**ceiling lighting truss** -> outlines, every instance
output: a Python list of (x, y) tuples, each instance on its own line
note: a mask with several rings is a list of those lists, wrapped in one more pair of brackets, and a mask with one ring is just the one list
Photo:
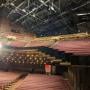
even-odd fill
[[(87, 2), (75, 8), (71, 9), (71, 11), (74, 11), (87, 5), (88, 4), (90, 4), (90, 1)], [(65, 11), (61, 13), (60, 12), (59, 17), (60, 17), (69, 13), (69, 11)], [(40, 23), (39, 24), (34, 26), (34, 28), (42, 24), (44, 21)], [(52, 17), (51, 21), (53, 19)], [(60, 2), (59, 1), (59, 3), (60, 3)], [(48, 20), (47, 19), (47, 21), (48, 21)]]
[[(16, 22), (20, 21), (21, 20), (29, 15), (34, 13), (34, 12), (39, 9), (44, 5), (42, 4), (39, 6), (34, 8), (30, 11), (15, 21)], [(47, 3), (51, 0), (48, 0), (44, 3)]]
[(13, 13), (14, 12), (19, 9), (20, 11), (20, 7), (26, 2), (24, 1), (21, 3), (16, 7), (14, 4), (15, 3), (10, 3), (14, 5), (12, 6), (16, 8), (13, 10), (11, 10), (11, 11), (8, 15), (9, 18), (9, 15)]
[[(56, 10), (55, 9), (56, 7), (59, 12), (59, 8), (54, 4), (54, 0), (53, 0), (49, 2), (51, 4), (49, 5), (52, 11), (56, 12)], [(31, 16), (34, 17), (33, 15), (35, 15), (35, 18), (40, 21), (42, 22), (40, 23), (45, 23), (46, 18), (45, 21), (43, 17), (43, 19), (41, 19), (38, 17), (36, 17), (38, 13), (34, 14)], [(40, 0), (38, 1), (44, 5), (44, 6), (48, 7), (48, 4), (46, 3), (44, 2), (46, 1)], [(28, 21), (26, 19), (21, 23), (25, 23), (25, 21)], [(60, 0), (58, 0), (58, 1), (59, 1)], [(30, 15), (31, 15), (31, 14), (30, 13)], [(55, 7), (55, 8), (54, 8), (54, 7)]]
[[(55, 11), (54, 7), (57, 7), (54, 5), (53, 0), (52, 1), (48, 0), (46, 2), (42, 0), (39, 0), (42, 4), (36, 8), (33, 8), (31, 11), (30, 10), (26, 10), (26, 9), (29, 9), (29, 6), (30, 6), (30, 0), (25, 0), (20, 3), (18, 6), (15, 6), (15, 4), (14, 3), (16, 0), (13, 1), (9, 4), (12, 5), (15, 8), (14, 10), (11, 10), (11, 12), (8, 14), (8, 18), (12, 13), (16, 12), (16, 13), (19, 13), (20, 15), (23, 15), (20, 18), (16, 20), (15, 23), (23, 19), (24, 18), (28, 16), (30, 16), (34, 18), (37, 20), (41, 21), (41, 22), (44, 22), (45, 21), (39, 18), (39, 17), (36, 17), (36, 14), (34, 12), (37, 11), (39, 8), (41, 8), (44, 4), (45, 6), (49, 6), (47, 5), (48, 2), (52, 4), (50, 4), (50, 7), (52, 9), (52, 11), (57, 12)], [(24, 9), (19, 8), (24, 4), (25, 4), (26, 1), (27, 1), (28, 5), (26, 7), (24, 7)], [(20, 13), (20, 11), (23, 12), (24, 14)], [(24, 21), (22, 23), (24, 23), (26, 19), (24, 19)], [(49, 1), (50, 1), (50, 2)]]
[[(50, 2), (49, 9), (55, 12), (56, 12), (55, 7), (58, 11), (60, 9), (54, 4), (54, 0), (51, 0)], [(44, 6), (48, 7), (48, 6), (43, 0), (39, 0)], [(58, 0), (58, 1), (59, 1), (60, 0)]]
[[(10, 3), (11, 6), (15, 8), (16, 9), (12, 10), (11, 11), (8, 15), (9, 18), (11, 14), (12, 15), (14, 12), (18, 13), (23, 16), (24, 15), (28, 13), (29, 12), (30, 12), (29, 8), (30, 0), (28, 0), (28, 4), (25, 8), (24, 6), (24, 9), (19, 8), (24, 4), (25, 4), (25, 1), (24, 1), (17, 6), (16, 7), (14, 3)], [(37, 15), (33, 14), (30, 14), (28, 15), (30, 19), (30, 17), (32, 17), (36, 19), (36, 20), (43, 21), (39, 18), (35, 16)], [(26, 18), (22, 23), (22, 24), (26, 22)], [(23, 14), (21, 13), (20, 12), (20, 11), (24, 13)], [(27, 10), (26, 11), (26, 9), (27, 9)]]

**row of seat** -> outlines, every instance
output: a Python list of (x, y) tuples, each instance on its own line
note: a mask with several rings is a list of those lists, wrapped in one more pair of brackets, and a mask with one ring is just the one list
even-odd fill
[(69, 85), (68, 87), (67, 82), (65, 82), (63, 78), (60, 76), (52, 76), (37, 74), (29, 74), (23, 81), (20, 85), (21, 86), (16, 87), (16, 89), (14, 90), (70, 90)]
[(15, 81), (21, 74), (16, 72), (12, 73), (14, 72), (8, 72), (0, 71), (0, 90), (5, 90), (6, 87), (12, 85), (12, 83), (16, 82)]
[[(14, 84), (14, 90), (27, 90), (25, 89), (30, 90), (30, 89), (33, 90), (43, 90), (41, 89), (46, 90), (71, 90), (66, 81), (60, 76), (53, 76), (38, 74), (27, 74), (29, 75), (22, 73), (24, 74), (12, 72), (4, 72), (0, 71), (0, 90), (10, 90), (8, 89), (12, 90), (11, 87), (12, 89)], [(18, 83), (20, 84), (17, 86), (17, 82), (20, 80), (22, 80), (22, 83)], [(22, 76), (25, 76), (23, 80), (21, 79), (23, 78), (18, 78)]]
[(0, 57), (0, 62), (6, 63), (9, 64), (7, 63), (20, 64), (44, 64), (48, 63), (51, 64), (54, 59), (55, 61), (55, 57), (50, 57), (50, 56), (38, 51), (23, 51), (21, 52), (16, 51), (12, 52), (6, 52), (8, 53), (4, 52), (7, 54), (2, 54), (4, 55)]

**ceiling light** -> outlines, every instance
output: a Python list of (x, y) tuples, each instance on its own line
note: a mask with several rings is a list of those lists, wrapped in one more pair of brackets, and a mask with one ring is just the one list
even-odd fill
[(34, 14), (31, 16), (36, 17), (36, 15)]
[(44, 3), (44, 1), (40, 0), (38, 0), (42, 3)]
[(53, 6), (51, 6), (50, 9), (56, 12)]
[(39, 0), (40, 2), (46, 6), (48, 5), (42, 0)]
[(2, 6), (4, 6), (3, 2), (1, 5)]
[(51, 10), (54, 10), (53, 6), (51, 6)]
[(11, 3), (12, 6), (15, 6), (14, 3)]
[(26, 10), (24, 9), (21, 10), (24, 12), (26, 12)]
[(81, 14), (77, 14), (77, 16), (88, 15), (90, 14), (90, 13), (79, 13)]

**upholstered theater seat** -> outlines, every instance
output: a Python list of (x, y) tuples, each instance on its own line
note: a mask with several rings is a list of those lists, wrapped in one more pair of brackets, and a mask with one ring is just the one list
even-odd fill
[(6, 88), (4, 87), (11, 83), (15, 81), (20, 75), (20, 73), (8, 72), (0, 71), (0, 90), (5, 90), (2, 88)]

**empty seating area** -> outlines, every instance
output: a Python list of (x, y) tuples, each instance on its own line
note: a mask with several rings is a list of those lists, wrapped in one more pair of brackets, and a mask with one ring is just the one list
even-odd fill
[[(71, 88), (69, 84), (68, 85), (68, 80), (64, 80), (64, 78), (60, 76), (54, 76), (50, 75), (49, 77), (49, 75), (39, 74), (32, 74), (26, 73), (28, 74), (23, 73), (13, 72), (8, 72), (0, 71), (0, 90), (71, 90)], [(22, 77), (20, 79), (20, 76), (25, 76), (24, 78)], [(20, 81), (21, 79), (21, 83)]]
[(21, 74), (16, 72), (8, 72), (0, 71), (0, 90), (4, 90), (4, 88), (8, 86), (9, 85), (10, 85), (15, 82), (16, 78), (17, 80), (18, 78)]
[(21, 64), (39, 64), (52, 63), (50, 62), (56, 58), (54, 57), (50, 57), (50, 56), (38, 51), (15, 51), (11, 52), (13, 51), (9, 52), (8, 51), (6, 52), (6, 51), (2, 53), (7, 53), (5, 54), (4, 55), (0, 57), (0, 61), (8, 63)]
[[(0, 68), (3, 69), (7, 70), (11, 70), (16, 69), (14, 70), (19, 69), (17, 70), (21, 69), (20, 70), (27, 68), (26, 69), (31, 71), (33, 67), (39, 68), (37, 67), (39, 66), (43, 67), (43, 73), (44, 71), (44, 64), (51, 64), (55, 59), (55, 57), (52, 57), (41, 52), (36, 50), (26, 51), (22, 51), (24, 50), (20, 51), (2, 51), (2, 52), (0, 55)], [(4, 55), (1, 55), (3, 54), (4, 52)]]
[(19, 86), (14, 90), (70, 90), (70, 88), (68, 84), (67, 85), (67, 81), (65, 81), (62, 77), (58, 76), (52, 76), (37, 74), (29, 74), (23, 81), (20, 86)]
[(73, 40), (61, 41), (57, 42), (50, 47), (59, 51), (64, 51), (66, 53), (71, 53), (75, 55), (82, 56), (90, 56), (90, 39), (82, 39), (78, 40)]
[[(10, 88), (14, 88), (14, 90), (27, 90), (25, 89), (30, 90), (30, 89), (33, 90), (43, 90), (41, 89), (46, 90), (71, 90), (66, 80), (65, 81), (63, 77), (62, 79), (62, 76), (56, 76), (41, 74), (30, 74), (30, 69), (35, 69), (35, 73), (36, 71), (37, 73), (38, 69), (42, 69), (40, 70), (45, 73), (45, 66), (43, 65), (48, 64), (53, 64), (53, 62), (57, 62), (56, 63), (60, 61), (62, 61), (58, 59), (57, 61), (55, 57), (51, 57), (51, 56), (41, 52), (36, 49), (31, 49), (33, 50), (26, 50), (28, 51), (23, 50), (19, 51), (18, 49), (18, 51), (12, 50), (13, 51), (9, 50), (5, 50), (5, 51), (3, 50), (0, 54), (0, 69), (3, 70), (3, 69), (7, 71), (5, 72), (0, 72), (0, 88), (1, 88), (0, 90), (13, 90)], [(17, 71), (18, 70), (25, 71), (29, 71), (27, 75), (24, 78), (20, 77), (22, 78), (18, 78), (25, 73), (15, 73), (10, 71), (15, 71), (13, 70)], [(21, 80), (23, 81), (19, 83), (19, 85), (16, 84)]]
[[(13, 88), (14, 87), (14, 90), (32, 90), (72, 90), (70, 85), (72, 84), (72, 87), (76, 88), (77, 87), (78, 89), (78, 85), (77, 81), (78, 81), (77, 77), (77, 70), (80, 68), (76, 67), (74, 68), (77, 68), (72, 71), (73, 66), (74, 66), (71, 61), (64, 61), (61, 59), (56, 59), (53, 54), (53, 57), (49, 55), (42, 52), (37, 48), (38, 49), (22, 50), (18, 50), (10, 49), (2, 50), (2, 52), (0, 52), (0, 69), (3, 70), (3, 69), (7, 71), (28, 71), (29, 75), (28, 73), (24, 78), (23, 80), (22, 77), (19, 81), (19, 79), (18, 80), (16, 79), (22, 75), (23, 74), (18, 73), (6, 72), (4, 75), (2, 71), (0, 75), (0, 86), (1, 90), (12, 90), (11, 87)], [(45, 64), (47, 65), (49, 64), (56, 67), (59, 66), (60, 66), (60, 68), (56, 69), (62, 73), (58, 76), (46, 75), (45, 76), (46, 67), (45, 69)], [(69, 72), (70, 77), (66, 76), (65, 78), (71, 79), (71, 84), (68, 83), (68, 81), (61, 77), (64, 75), (68, 75)], [(88, 84), (84, 86), (84, 82), (82, 80), (83, 86), (84, 87), (80, 86), (82, 88), (89, 88), (89, 84)], [(20, 85), (17, 85), (16, 84), (20, 81), (21, 80), (23, 81), (18, 84)], [(34, 74), (29, 74), (33, 72), (34, 70)], [(49, 74), (47, 71), (46, 74)], [(82, 68), (82, 72), (83, 74), (83, 70)], [(35, 74), (38, 72), (39, 74)], [(86, 76), (82, 76), (84, 78)], [(52, 72), (49, 73), (53, 74)], [(40, 74), (41, 72), (43, 74)], [(80, 76), (78, 76), (78, 77), (82, 77)], [(63, 71), (60, 70), (62, 69)], [(79, 84), (81, 85), (80, 82)], [(62, 47), (61, 49), (63, 49)], [(73, 60), (72, 58), (71, 60)], [(54, 74), (56, 74), (55, 72)]]

